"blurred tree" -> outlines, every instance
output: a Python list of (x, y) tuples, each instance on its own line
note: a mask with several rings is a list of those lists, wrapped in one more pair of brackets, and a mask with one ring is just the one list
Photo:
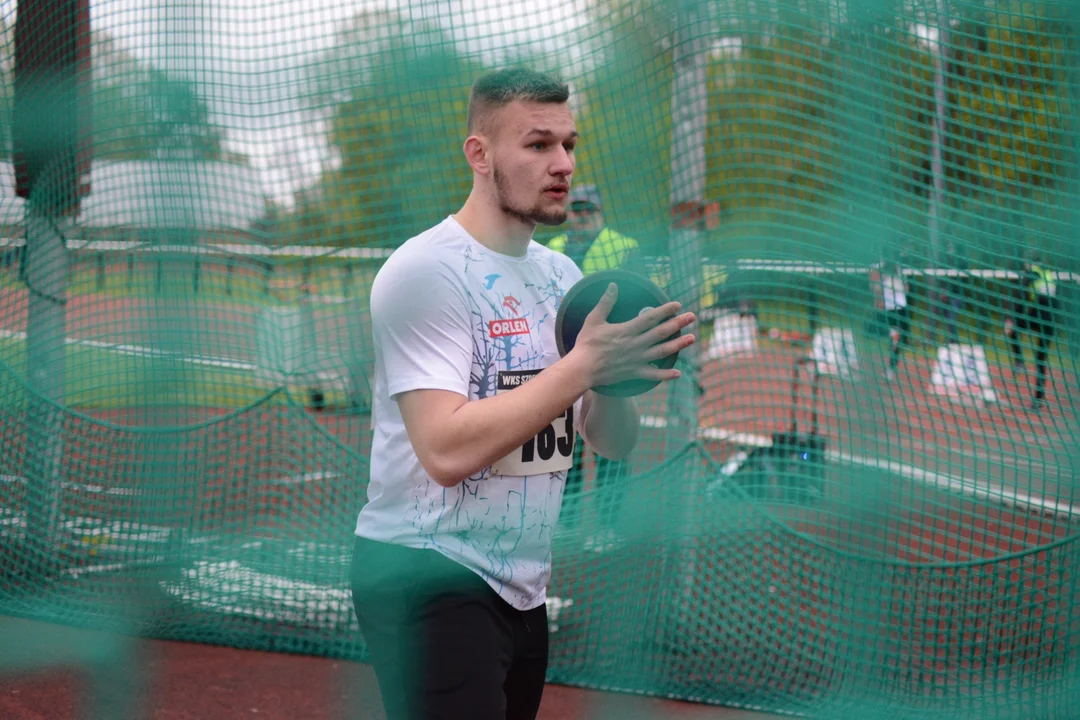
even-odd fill
[[(1077, 21), (1061, 3), (1028, 2), (1006, 2), (995, 7), (966, 4), (950, 28), (945, 73), (948, 110), (943, 152), (946, 198), (946, 241), (965, 246), (975, 263), (997, 265), (1015, 259), (1023, 248), (1031, 247), (1059, 255), (1073, 246), (1074, 202), (1070, 197), (1077, 179), (1076, 134)], [(916, 183), (916, 194), (925, 197), (933, 181), (929, 145), (924, 143), (925, 154)], [(932, 115), (933, 86), (923, 89)]]
[(1077, 130), (1070, 122), (1072, 99), (1068, 82), (1075, 71), (1075, 29), (1060, 18), (1056, 3), (1008, 2), (1005, 7), (964, 18), (951, 33), (949, 85), (950, 122), (947, 167), (954, 190), (966, 194), (993, 193), (1027, 197), (1064, 179), (1069, 158), (1069, 136)]
[(92, 38), (94, 88), (91, 97), (91, 109), (95, 160), (129, 160), (174, 157), (203, 160), (221, 160), (245, 164), (248, 159), (224, 151), (224, 130), (211, 122), (208, 105), (200, 95), (194, 82), (172, 78), (124, 50), (107, 34), (97, 33)]
[(835, 199), (844, 153), (844, 131), (835, 116), (837, 99), (830, 95), (836, 80), (835, 51), (828, 42), (836, 30), (823, 3), (806, 3), (801, 6), (786, 3), (765, 13), (747, 11), (745, 18), (714, 42), (709, 65), (709, 99), (707, 199), (719, 201), (722, 225), (714, 240), (713, 251), (722, 255), (768, 254), (827, 255), (830, 249), (824, 235), (811, 231), (822, 224), (821, 215)]
[(151, 71), (146, 78), (138, 85), (140, 110), (147, 111), (148, 123), (140, 130), (147, 138), (146, 144), (151, 148), (154, 156), (161, 158), (177, 158), (201, 160), (223, 160), (223, 133), (210, 122), (208, 106), (200, 96), (194, 82), (173, 79), (157, 71)]
[(656, 8), (627, 6), (612, 14), (606, 32), (611, 34), (604, 44), (603, 59), (595, 70), (575, 84), (575, 118), (581, 138), (574, 184), (596, 183), (603, 194), (605, 219), (608, 224), (642, 243), (645, 251), (665, 251), (669, 223), (671, 116), (670, 107), (673, 76), (670, 46), (657, 32), (660, 19), (654, 25), (648, 18), (656, 13)]
[[(94, 32), (91, 38), (91, 45), (94, 86), (91, 95), (91, 110), (94, 156), (98, 160), (131, 160), (180, 155), (189, 158), (246, 164), (249, 158), (224, 150), (224, 130), (210, 122), (209, 109), (194, 83), (169, 77), (125, 50), (108, 33)], [(11, 146), (14, 52), (14, 28), (0, 21), (0, 156), (10, 158)]]
[(929, 188), (932, 184), (931, 167), (932, 135), (936, 109), (934, 95), (934, 61), (930, 47), (913, 32), (897, 30), (888, 34), (882, 64), (885, 72), (887, 92), (882, 93), (881, 104), (885, 128), (886, 145), (890, 154), (890, 171), (894, 178), (896, 187), (911, 196), (924, 200), (929, 197)]
[(338, 153), (339, 166), (324, 173), (319, 183), (326, 225), (324, 238), (331, 244), (366, 245), (396, 245), (459, 208), (471, 189), (472, 177), (460, 150), (465, 137), (469, 89), (475, 79), (485, 70), (478, 64), (455, 54), (448, 46), (419, 52), (404, 42), (383, 52), (374, 67), (368, 84), (350, 91), (350, 99), (337, 105), (330, 121), (329, 140)]
[(836, 152), (834, 130), (827, 122), (829, 61), (818, 19), (805, 14), (785, 13), (784, 19), (775, 26), (776, 35), (766, 36), (751, 33), (719, 40), (711, 54), (709, 88), (709, 166), (707, 197), (720, 199), (722, 212), (729, 220), (759, 209), (812, 214), (830, 188), (832, 162)]
[(138, 88), (147, 71), (146, 67), (132, 55), (120, 47), (110, 35), (102, 33), (93, 33), (91, 43), (94, 87), (91, 97), (91, 109), (95, 159), (131, 160), (151, 157), (154, 149), (146, 129), (150, 121), (150, 109), (143, 104)]
[[(315, 184), (297, 196), (294, 211), (283, 221), (294, 242), (355, 246), (395, 246), (457, 209), (471, 190), (471, 176), (460, 150), (465, 137), (469, 88), (485, 69), (480, 63), (457, 54), (450, 39), (430, 40), (438, 32), (429, 28), (424, 46), (417, 45), (416, 24), (388, 11), (358, 13), (339, 33), (332, 47), (312, 67), (315, 91), (307, 100), (310, 113), (325, 120), (326, 137), (333, 154)], [(364, 37), (371, 42), (357, 44)]]
[[(934, 48), (924, 30), (936, 21), (934, 3), (885, 3), (872, 18), (835, 3), (808, 0), (771, 6), (735, 1), (714, 22), (716, 40), (709, 62), (709, 101), (707, 199), (720, 201), (725, 253), (735, 251), (731, 236), (742, 234), (746, 251), (762, 251), (762, 227), (781, 245), (799, 243), (798, 253), (833, 258), (869, 231), (923, 235), (931, 183), (931, 140), (934, 117)], [(335, 158), (297, 206), (307, 217), (305, 240), (331, 243), (393, 245), (459, 205), (469, 190), (469, 175), (460, 157), (468, 88), (483, 67), (456, 54), (448, 41), (415, 43), (412, 22), (388, 12), (362, 13), (344, 27), (334, 48), (320, 61), (310, 105), (325, 110), (327, 133)], [(949, 197), (1016, 196), (1031, 200), (1069, 174), (1071, 46), (1065, 41), (1071, 32), (1050, 4), (1026, 2), (961, 18), (951, 30), (949, 61), (945, 71), (950, 109), (943, 150)], [(576, 182), (596, 182), (604, 191), (608, 221), (647, 243), (667, 238), (670, 167), (673, 4), (621, 0), (592, 0), (589, 44), (596, 48), (594, 68), (574, 83), (576, 116), (581, 135)], [(862, 225), (849, 223), (852, 206), (867, 208)]]
[(300, 105), (316, 116), (330, 116), (339, 103), (348, 101), (355, 90), (370, 84), (375, 67), (393, 45), (401, 45), (410, 34), (411, 27), (406, 18), (392, 11), (384, 10), (364, 10), (354, 14), (334, 31), (334, 36), (327, 50), (318, 53), (304, 69), (304, 94), (298, 98)]
[(14, 99), (14, 24), (9, 25), (0, 18), (0, 157), (10, 158), (12, 153), (12, 134)]

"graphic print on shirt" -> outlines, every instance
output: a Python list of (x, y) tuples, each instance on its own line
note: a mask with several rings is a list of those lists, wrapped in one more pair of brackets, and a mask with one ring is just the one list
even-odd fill
[[(544, 349), (539, 341), (540, 324), (550, 315), (542, 299), (536, 304), (526, 308), (521, 298), (514, 294), (511, 282), (504, 285), (512, 292), (503, 293), (495, 292), (476, 293), (466, 289), (474, 326), (474, 352), (470, 382), (478, 400), (494, 395), (498, 370), (514, 371), (541, 368), (544, 357)], [(482, 260), (469, 248), (465, 254), (465, 269), (467, 278), (470, 264)]]
[[(499, 460), (451, 489), (432, 497), (434, 507), (416, 509), (415, 519), (421, 522), (431, 540), (439, 536), (439, 525), (454, 527), (452, 532), (443, 534), (438, 544), (458, 543), (457, 552), (473, 555), (498, 592), (512, 592), (518, 577), (531, 578), (528, 583), (537, 588), (545, 587), (551, 560), (550, 539), (557, 520), (567, 470), (573, 463), (573, 443), (577, 441), (574, 407), (514, 452), (518, 461), (530, 461), (508, 467)], [(553, 337), (554, 315), (566, 290), (563, 267), (550, 260), (523, 269), (522, 274), (495, 271), (493, 258), (483, 251), (469, 246), (463, 253), (464, 292), (472, 327), (473, 354), (469, 382), (470, 399), (484, 399), (500, 392), (500, 377), (507, 392), (511, 377), (534, 376), (552, 361), (556, 352)], [(432, 524), (422, 521), (424, 517), (441, 519)]]
[[(553, 529), (548, 517), (559, 507), (566, 470), (572, 465), (574, 434), (567, 438), (567, 427), (574, 429), (573, 407), (565, 414), (531, 441), (533, 449), (532, 464), (507, 465), (497, 462), (465, 480), (451, 510), (459, 521), (466, 520), (467, 526), (489, 537), (485, 556), (492, 574), (506, 579), (514, 575), (514, 551), (527, 536), (530, 544), (550, 535)], [(544, 284), (526, 280), (515, 283), (503, 274), (494, 290), (485, 293), (489, 273), (466, 284), (466, 295), (474, 329), (470, 395), (479, 400), (499, 393), (499, 378), (504, 378), (504, 392), (510, 388), (505, 378), (538, 374), (554, 347), (544, 348), (542, 333), (554, 324), (554, 307), (561, 296), (563, 271), (545, 262)], [(550, 442), (552, 432), (570, 451), (568, 460), (561, 460), (535, 464), (553, 447)], [(509, 489), (503, 494), (490, 487), (490, 479), (501, 475), (510, 480), (515, 477), (521, 478), (520, 489)], [(484, 254), (469, 248), (465, 254), (466, 268), (485, 259)], [(466, 504), (477, 513), (478, 500), (487, 505), (481, 517), (462, 518)], [(542, 475), (546, 481), (530, 485), (528, 478)], [(514, 451), (519, 459), (528, 451), (523, 445)], [(544, 493), (544, 499), (529, 495), (530, 490)], [(498, 323), (521, 323), (510, 328)]]
[(521, 317), (521, 301), (511, 295), (505, 295), (502, 300), (501, 307), (505, 314), (505, 318), (499, 318), (488, 321), (489, 335), (494, 338), (499, 338), (512, 335), (530, 335), (530, 327), (528, 319)]
[(527, 288), (531, 289), (535, 287), (540, 295), (542, 301), (551, 301), (556, 312), (557, 312), (565, 296), (565, 290), (562, 285), (563, 285), (564, 272), (552, 263), (550, 274), (551, 278), (549, 283), (543, 286), (526, 284)]

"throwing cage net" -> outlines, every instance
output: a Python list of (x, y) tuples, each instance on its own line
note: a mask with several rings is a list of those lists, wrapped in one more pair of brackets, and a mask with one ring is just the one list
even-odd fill
[[(469, 87), (486, 70), (521, 64), (567, 80), (581, 140), (574, 183), (596, 185), (600, 225), (634, 242), (638, 267), (699, 315), (698, 346), (680, 357), (683, 378), (639, 398), (642, 438), (629, 461), (609, 464), (584, 451), (580, 488), (566, 497), (553, 549), (550, 680), (561, 683), (828, 718), (1067, 718), (1080, 699), (1078, 448), (1080, 8), (1075, 2), (711, 1), (554, 0), (549, 4), (421, 1), (368, 7), (336, 0), (314, 2), (13, 0), (0, 5), (0, 235), (0, 613), (88, 628), (120, 627), (137, 635), (364, 659), (347, 583), (352, 529), (367, 487), (373, 354), (367, 305), (372, 278), (395, 247), (461, 207), (472, 181), (461, 152)], [(542, 226), (535, 238), (585, 256), (596, 234)], [(594, 267), (622, 264), (597, 244)]]

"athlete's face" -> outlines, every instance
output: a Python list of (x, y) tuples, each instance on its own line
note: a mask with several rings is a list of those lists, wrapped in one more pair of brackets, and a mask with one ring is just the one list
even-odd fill
[(566, 203), (571, 180), (575, 167), (574, 149), (577, 141), (577, 134), (571, 111), (567, 104), (515, 102), (498, 110), (498, 131), (492, 146), (492, 172), (496, 202), (502, 211), (526, 223), (559, 225), (567, 220)]

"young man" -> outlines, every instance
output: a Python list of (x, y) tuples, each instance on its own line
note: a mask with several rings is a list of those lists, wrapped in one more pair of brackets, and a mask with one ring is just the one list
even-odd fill
[(473, 190), (460, 211), (400, 246), (374, 280), (370, 304), (376, 350), (373, 441), (368, 501), (358, 515), (352, 577), (354, 608), (369, 649), (389, 718), (535, 718), (543, 690), (548, 650), (545, 592), (551, 570), (551, 533), (558, 519), (566, 473), (571, 466), (577, 430), (597, 452), (614, 459), (626, 457), (636, 442), (639, 419), (633, 400), (596, 395), (589, 388), (637, 377), (669, 381), (679, 372), (658, 369), (652, 362), (692, 345), (693, 335), (663, 341), (695, 320), (672, 302), (620, 325), (605, 322), (617, 294), (609, 290), (582, 328), (573, 351), (560, 359), (554, 337), (554, 321), (561, 298), (582, 275), (575, 263), (531, 240), (537, 223), (561, 225), (575, 164), (576, 132), (564, 84), (524, 69), (483, 76), (472, 88), (464, 153), (473, 174)]

